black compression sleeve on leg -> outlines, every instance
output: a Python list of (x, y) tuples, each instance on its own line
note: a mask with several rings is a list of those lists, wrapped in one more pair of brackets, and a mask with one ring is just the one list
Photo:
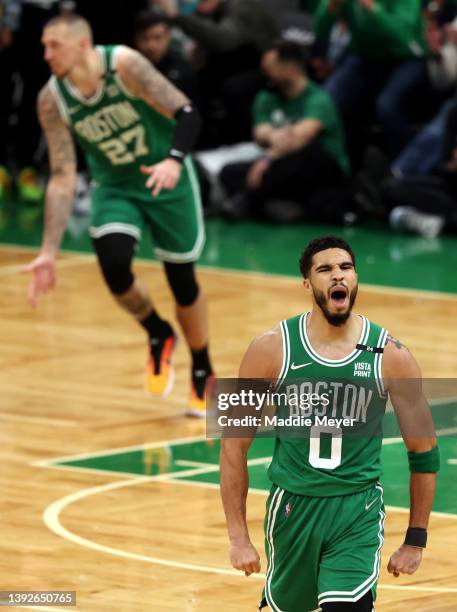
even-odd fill
[(328, 602), (321, 604), (321, 608), (322, 612), (372, 612), (373, 608), (373, 600), (371, 591), (369, 591), (360, 599), (356, 602)]
[(135, 250), (136, 240), (130, 235), (118, 233), (114, 233), (93, 239), (93, 243), (97, 256), (99, 264), (106, 282), (109, 288), (113, 294), (121, 295), (127, 291), (132, 285), (134, 280), (134, 276), (132, 272), (132, 262)]
[(187, 155), (192, 151), (197, 140), (201, 126), (201, 118), (198, 110), (189, 103), (177, 111), (175, 115), (176, 122), (172, 145), (168, 155), (171, 158), (182, 163)]
[(168, 262), (164, 262), (165, 270), (168, 282), (178, 305), (183, 306), (191, 306), (197, 299), (199, 292), (199, 288), (195, 276), (194, 263), (189, 263), (177, 264)]

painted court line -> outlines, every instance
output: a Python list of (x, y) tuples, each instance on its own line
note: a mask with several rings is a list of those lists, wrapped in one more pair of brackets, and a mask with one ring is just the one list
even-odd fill
[[(15, 275), (20, 273), (24, 273), (25, 278), (28, 273), (23, 270), (27, 264), (25, 263), (23, 264), (14, 264), (10, 265), (0, 266), (0, 277), (7, 276)], [(82, 263), (90, 263), (89, 261), (79, 260), (75, 258), (59, 260), (58, 265), (59, 269), (63, 268), (72, 267), (78, 265)]]
[[(91, 496), (114, 490), (149, 482), (153, 480), (157, 481), (168, 482), (164, 477), (168, 477), (168, 474), (155, 477), (138, 479), (113, 483), (81, 490), (66, 496), (48, 506), (43, 515), (43, 519), (47, 527), (55, 534), (75, 544), (106, 554), (173, 568), (201, 572), (231, 576), (242, 577), (241, 573), (234, 570), (169, 560), (131, 552), (97, 543), (74, 533), (63, 526), (60, 520), (60, 515), (65, 508), (81, 500)], [(457, 588), (412, 586), (383, 585), (378, 586), (383, 589), (446, 593), (457, 593)], [(196, 474), (205, 472), (205, 468), (187, 471)], [(254, 578), (263, 580), (266, 576), (263, 574), (253, 574)]]
[[(457, 301), (457, 293), (446, 292), (409, 288), (403, 288), (385, 285), (377, 285), (360, 283), (359, 288), (368, 292), (373, 293), (379, 292), (390, 295), (394, 294), (415, 297), (420, 297), (424, 299), (442, 299), (448, 301)], [(206, 273), (214, 273), (223, 275), (264, 280), (276, 280), (276, 281), (297, 286), (298, 272), (296, 277), (282, 274), (243, 270), (228, 268), (220, 268), (203, 264), (199, 264), (199, 268)], [(95, 255), (69, 250), (62, 250), (61, 254), (73, 256), (75, 260), (93, 262), (95, 263)], [(17, 245), (0, 244), (1, 249), (31, 253), (38, 252), (38, 247), (29, 247)], [(136, 261), (143, 265), (149, 265), (155, 268), (161, 268), (160, 262), (142, 258), (137, 258)], [(62, 264), (62, 260), (58, 260), (58, 266)]]
[[(148, 476), (133, 473), (78, 466), (59, 465), (59, 461), (65, 461), (90, 458), (103, 456), (136, 450), (145, 450), (162, 446), (178, 446), (194, 442), (203, 441), (207, 439), (203, 435), (189, 438), (182, 438), (143, 445), (139, 445), (97, 452), (93, 454), (88, 453), (50, 460), (40, 461), (31, 464), (32, 466), (79, 472), (120, 477), (124, 479), (119, 483), (112, 483), (113, 488), (119, 488), (144, 482), (159, 481), (163, 483), (218, 489), (219, 484), (181, 480), (183, 478), (218, 472), (219, 468), (218, 464), (180, 460), (176, 461), (175, 464), (184, 467), (189, 467), (193, 469)], [(271, 456), (248, 460), (248, 466), (267, 465), (271, 460)], [(457, 514), (436, 511), (432, 511), (432, 516), (443, 518), (457, 519)], [(382, 445), (391, 445), (404, 442), (401, 437), (384, 439)], [(404, 513), (410, 513), (408, 508), (387, 505), (386, 510)], [(268, 490), (249, 488), (250, 493), (268, 496)], [(449, 432), (455, 433), (456, 427), (444, 430), (438, 430), (438, 433)], [(457, 460), (449, 459), (450, 464), (457, 464)], [(111, 487), (111, 483), (100, 487)], [(114, 485), (119, 484), (119, 487)]]
[(194, 468), (202, 467), (206, 467), (212, 465), (216, 465), (205, 462), (201, 462), (184, 460), (178, 460), (173, 463), (176, 465), (182, 467), (196, 467)]
[(40, 460), (31, 464), (32, 466), (39, 467), (48, 467), (57, 462), (67, 462), (102, 457), (114, 454), (119, 454), (129, 452), (133, 452), (137, 450), (146, 450), (159, 447), (166, 447), (171, 445), (176, 446), (182, 445), (193, 442), (204, 441), (207, 439), (205, 435), (193, 436), (195, 437), (173, 439), (123, 447), (107, 449), (100, 451), (89, 452), (64, 456), (52, 459)]
[[(58, 464), (103, 457), (108, 456), (161, 447), (178, 446), (201, 441), (206, 441), (207, 439), (205, 435), (186, 438), (172, 439), (137, 445), (107, 449), (100, 451), (89, 452), (59, 457), (51, 459), (39, 460), (30, 464), (34, 467), (44, 467), (72, 469), (76, 471), (80, 469), (94, 471), (92, 468), (88, 468), (77, 466), (62, 466)], [(388, 445), (402, 442), (402, 437), (392, 438), (383, 440), (383, 445)], [(115, 473), (108, 469), (107, 473)], [(179, 460), (175, 464), (180, 465)], [(101, 472), (105, 472), (103, 469)]]

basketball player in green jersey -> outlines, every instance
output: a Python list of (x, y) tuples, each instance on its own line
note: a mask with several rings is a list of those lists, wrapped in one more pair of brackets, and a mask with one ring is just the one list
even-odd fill
[(201, 120), (188, 98), (173, 86), (139, 53), (125, 46), (94, 47), (89, 23), (78, 15), (54, 17), (44, 28), (42, 39), (46, 59), (53, 75), (38, 97), (38, 114), (48, 142), (51, 174), (46, 193), (45, 228), (40, 254), (27, 268), (33, 275), (29, 290), (29, 300), (34, 306), (40, 294), (52, 288), (56, 279), (56, 257), (72, 207), (76, 176), (76, 159), (73, 138), (82, 146), (93, 181), (91, 237), (105, 281), (119, 305), (130, 313), (149, 334), (149, 358), (146, 387), (155, 395), (167, 395), (173, 383), (171, 357), (176, 341), (174, 329), (156, 312), (145, 286), (132, 272), (133, 255), (144, 227), (151, 232), (157, 257), (163, 261), (167, 278), (176, 302), (176, 314), (192, 354), (192, 375), (189, 414), (205, 416), (205, 385), (212, 372), (209, 356), (206, 303), (195, 278), (194, 265), (204, 246), (204, 231), (198, 182), (189, 154), (198, 135)]
[[(383, 415), (388, 393), (398, 415), (413, 413), (412, 421), (420, 414), (429, 425), (417, 435), (404, 435), (411, 473), (411, 503), (409, 525), (404, 542), (389, 560), (388, 570), (395, 575), (414, 573), (420, 565), (435, 489), (436, 473), (439, 468), (439, 456), (428, 406), (421, 392), (410, 391), (405, 379), (420, 379), (420, 370), (408, 349), (375, 324), (352, 312), (358, 286), (354, 255), (349, 245), (341, 239), (331, 236), (314, 240), (306, 248), (299, 262), (305, 287), (312, 297), (312, 311), (287, 320), (252, 342), (243, 359), (239, 375), (241, 379), (265, 379), (276, 382), (279, 391), (297, 387), (311, 391), (313, 382), (328, 393), (327, 402), (317, 406), (314, 415), (349, 416), (362, 428), (366, 414)], [(267, 605), (275, 612), (308, 612), (318, 608), (325, 612), (372, 611), (380, 565), (380, 551), (383, 540), (384, 509), (382, 488), (379, 482), (381, 436), (348, 435), (336, 426), (311, 425), (307, 436), (277, 436), (269, 476), (273, 483), (267, 505), (265, 521), (265, 536), (268, 565), (261, 608)], [(221, 493), (228, 526), (231, 564), (248, 575), (260, 571), (259, 555), (250, 540), (246, 518), (246, 500), (248, 489), (247, 454), (252, 438), (223, 437), (221, 454)], [(322, 452), (327, 441), (327, 452)]]

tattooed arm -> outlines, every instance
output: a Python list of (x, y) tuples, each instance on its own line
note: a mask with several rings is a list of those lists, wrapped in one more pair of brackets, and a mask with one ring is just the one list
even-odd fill
[(54, 96), (47, 85), (41, 91), (38, 97), (38, 112), (40, 123), (45, 133), (48, 145), (51, 174), (46, 190), (44, 231), (40, 253), (25, 270), (32, 273), (33, 277), (29, 286), (28, 299), (32, 306), (36, 306), (39, 295), (46, 292), (54, 287), (56, 277), (55, 260), (70, 214), (74, 197), (76, 182), (76, 158), (74, 144), (69, 130), (62, 120)]
[(143, 100), (148, 104), (168, 116), (174, 116), (177, 111), (191, 101), (167, 79), (143, 56), (138, 52), (128, 47), (121, 46), (116, 59), (116, 66), (118, 74), (122, 82), (133, 95)]
[(76, 158), (73, 140), (69, 129), (62, 121), (55, 99), (48, 86), (45, 86), (40, 93), (38, 99), (38, 112), (40, 123), (45, 133), (48, 146), (51, 173), (46, 192), (44, 233), (42, 247), (42, 251), (55, 255), (59, 249), (62, 238), (67, 225), (73, 202), (76, 183)]
[(141, 166), (141, 172), (148, 176), (145, 186), (152, 190), (153, 196), (158, 196), (162, 189), (171, 190), (175, 188), (181, 176), (182, 164), (187, 154), (191, 152), (197, 139), (200, 128), (200, 117), (198, 111), (192, 107), (191, 101), (156, 69), (146, 58), (136, 51), (127, 47), (120, 47), (116, 60), (116, 67), (119, 77), (128, 91), (165, 115), (176, 119), (175, 129), (167, 158), (160, 162), (149, 166), (145, 165)]
[[(397, 339), (390, 335), (390, 334), (387, 336), (386, 343), (386, 348), (390, 345), (394, 347), (398, 350), (405, 350), (409, 352), (409, 349)], [(389, 355), (390, 348), (387, 348), (387, 351)]]

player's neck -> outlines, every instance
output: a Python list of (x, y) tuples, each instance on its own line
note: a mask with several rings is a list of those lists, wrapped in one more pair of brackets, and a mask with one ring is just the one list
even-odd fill
[(68, 77), (74, 87), (75, 86), (83, 96), (89, 98), (95, 94), (99, 86), (102, 75), (102, 67), (99, 54), (94, 47), (93, 47), (85, 51), (80, 60), (69, 73)]
[(307, 323), (307, 333), (312, 343), (312, 339), (324, 344), (335, 342), (342, 342), (346, 341), (351, 342), (357, 342), (361, 332), (361, 320), (359, 316), (353, 313), (349, 317), (346, 322), (339, 326), (332, 325), (327, 320), (319, 307), (315, 306), (312, 310)]

